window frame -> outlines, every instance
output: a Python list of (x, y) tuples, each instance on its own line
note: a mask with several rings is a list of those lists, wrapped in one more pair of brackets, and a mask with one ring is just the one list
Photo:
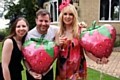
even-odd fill
[[(51, 24), (55, 24), (58, 23), (58, 17), (59, 13), (58, 9), (58, 0), (50, 0), (49, 3), (49, 11), (51, 15), (51, 17), (53, 20), (52, 19)], [(56, 5), (57, 7), (54, 7), (54, 2), (56, 2)], [(53, 6), (52, 10), (51, 8), (51, 4)], [(56, 11), (57, 11), (56, 14), (54, 14), (55, 12)], [(51, 14), (51, 9), (52, 11), (52, 12)], [(55, 19), (56, 16), (56, 21)], [(56, 8), (56, 10), (54, 9)]]
[(112, 1), (113, 0), (107, 0), (109, 1), (108, 5), (109, 3), (109, 10), (108, 15), (109, 13), (108, 18), (108, 20), (104, 20), (100, 19), (101, 17), (100, 18), (101, 12), (101, 0), (100, 0), (99, 4), (100, 2), (99, 9), (99, 22), (120, 22), (120, 5), (120, 0), (119, 1), (119, 6), (118, 4), (119, 8), (119, 12), (118, 10), (119, 14), (118, 17), (119, 19), (117, 20), (111, 20), (111, 11), (112, 5), (111, 7)]

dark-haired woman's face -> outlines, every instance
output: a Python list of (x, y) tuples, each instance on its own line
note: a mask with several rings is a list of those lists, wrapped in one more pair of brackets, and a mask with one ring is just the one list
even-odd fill
[(16, 36), (23, 37), (28, 31), (28, 27), (25, 21), (23, 20), (21, 20), (17, 22), (16, 27)]

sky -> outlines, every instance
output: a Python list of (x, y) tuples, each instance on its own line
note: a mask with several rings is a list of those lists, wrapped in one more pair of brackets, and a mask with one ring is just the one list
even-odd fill
[(0, 29), (4, 29), (8, 27), (8, 25), (7, 25), (9, 22), (9, 20), (6, 20), (2, 18), (0, 18)]

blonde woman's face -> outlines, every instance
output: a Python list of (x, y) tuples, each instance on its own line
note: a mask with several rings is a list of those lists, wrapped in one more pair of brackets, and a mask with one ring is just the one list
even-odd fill
[(66, 10), (65, 12), (64, 10), (63, 17), (63, 21), (65, 25), (71, 25), (73, 21), (74, 18), (73, 13), (68, 10)]

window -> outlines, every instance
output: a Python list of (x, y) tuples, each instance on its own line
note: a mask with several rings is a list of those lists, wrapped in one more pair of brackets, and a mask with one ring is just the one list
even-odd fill
[[(58, 10), (60, 3), (61, 5), (62, 0), (49, 0), (49, 3), (45, 4), (44, 2), (44, 5), (45, 9), (48, 9), (51, 15), (51, 18), (52, 22), (58, 22), (58, 18), (60, 11)], [(71, 4), (74, 4), (72, 2), (74, 1), (72, 0), (71, 0)], [(76, 2), (79, 2), (79, 0), (76, 0)]]
[(120, 21), (120, 0), (100, 0), (100, 20), (109, 21)]
[(56, 1), (51, 1), (50, 4), (50, 9), (51, 17), (52, 19), (50, 20), (54, 21), (52, 22), (57, 21), (58, 12), (57, 8), (58, 8), (57, 4), (58, 6), (58, 2)]
[(60, 12), (59, 12), (58, 8), (62, 1), (63, 0), (49, 0), (49, 3), (45, 4), (44, 2), (44, 8), (45, 8), (50, 12), (51, 16), (51, 21), (53, 22), (57, 22), (58, 20), (58, 16)]

